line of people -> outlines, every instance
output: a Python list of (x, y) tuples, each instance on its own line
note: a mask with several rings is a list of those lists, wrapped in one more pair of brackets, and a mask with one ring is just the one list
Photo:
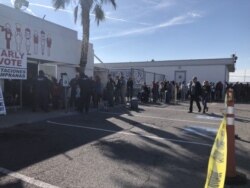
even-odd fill
[(67, 107), (76, 109), (80, 112), (84, 111), (87, 113), (89, 110), (89, 108), (91, 97), (95, 108), (97, 106), (100, 100), (101, 94), (101, 84), (100, 79), (97, 75), (93, 81), (92, 78), (87, 77), (84, 73), (78, 74), (71, 80), (68, 87), (63, 87), (63, 81), (62, 76), (58, 83), (56, 77), (51, 80), (47, 78), (42, 70), (40, 70), (38, 76), (32, 80), (32, 84), (31, 88), (33, 97), (34, 96), (32, 105), (32, 109), (35, 113), (39, 106), (43, 111), (48, 112), (49, 110), (49, 104), (52, 104), (52, 108), (56, 110), (61, 108), (63, 109)]
[(183, 102), (184, 101), (189, 98), (190, 98), (189, 114), (193, 112), (193, 102), (195, 101), (197, 105), (199, 113), (202, 109), (200, 104), (200, 100), (202, 101), (203, 107), (203, 113), (205, 113), (209, 110), (207, 104), (210, 98), (211, 91), (211, 87), (208, 81), (204, 81), (202, 86), (197, 80), (197, 77), (195, 77), (190, 81), (189, 85), (186, 85), (185, 82), (178, 84), (173, 81), (171, 82), (167, 81), (159, 82), (152, 81), (152, 88), (149, 87), (145, 82), (141, 89), (142, 90), (138, 93), (138, 97), (141, 102), (146, 103), (150, 102), (151, 100), (155, 103), (159, 101), (161, 102), (170, 103), (170, 102), (181, 98)]
[[(103, 91), (103, 100), (105, 103), (106, 104), (111, 107), (118, 104), (126, 104), (126, 102), (131, 100), (133, 96), (133, 89), (134, 91), (133, 81), (131, 77), (126, 81), (123, 75), (119, 76), (116, 76), (114, 80), (111, 75), (110, 73), (108, 76), (108, 80), (106, 86)], [(126, 101), (126, 97), (127, 95), (127, 99)]]
[[(32, 107), (33, 111), (37, 111), (37, 107), (41, 107), (42, 110), (46, 112), (49, 110), (49, 105), (51, 102), (53, 109), (66, 108), (66, 104), (72, 109), (73, 108), (81, 112), (84, 110), (87, 114), (92, 99), (94, 109), (98, 107), (101, 99), (103, 100), (105, 105), (111, 107), (118, 104), (125, 104), (133, 98), (134, 90), (133, 81), (131, 77), (126, 81), (123, 76), (116, 76), (114, 80), (110, 74), (108, 76), (108, 80), (104, 88), (102, 89), (100, 77), (96, 75), (94, 80), (88, 77), (84, 74), (77, 74), (69, 83), (69, 87), (66, 87), (66, 93), (62, 83), (62, 77), (58, 82), (54, 77), (51, 81), (47, 78), (42, 70), (40, 70), (38, 77), (32, 81), (32, 92), (33, 100)], [(190, 98), (189, 113), (193, 112), (193, 102), (196, 102), (199, 113), (202, 109), (200, 103), (201, 99), (203, 106), (203, 113), (208, 112), (207, 102), (211, 102), (215, 98), (222, 99), (222, 92), (220, 88), (223, 88), (223, 84), (219, 81), (216, 85), (217, 90), (215, 90), (214, 84), (205, 80), (202, 85), (197, 81), (197, 77), (195, 77), (187, 84), (184, 83), (178, 84), (173, 81), (172, 82), (166, 81), (152, 83), (152, 88), (148, 87), (145, 82), (140, 92), (139, 91), (137, 96), (141, 102), (146, 103), (150, 101), (156, 102), (158, 101), (168, 103), (172, 100), (180, 100), (184, 101)], [(236, 101), (245, 96), (246, 100), (249, 95), (246, 95), (250, 88), (248, 84), (245, 85), (237, 83), (230, 86), (235, 89)], [(67, 103), (65, 103), (65, 99), (67, 99)]]
[(131, 77), (126, 81), (123, 76), (116, 76), (114, 80), (110, 74), (108, 76), (108, 80), (104, 88), (102, 89), (101, 81), (99, 76), (95, 76), (94, 80), (83, 73), (77, 73), (75, 77), (71, 79), (68, 86), (64, 87), (63, 84), (63, 78), (62, 74), (59, 83), (56, 78), (52, 78), (52, 82), (47, 78), (42, 70), (39, 73), (38, 77), (33, 80), (32, 91), (34, 95), (33, 104), (33, 109), (34, 113), (39, 106), (43, 111), (48, 112), (49, 110), (49, 104), (51, 103), (53, 109), (62, 109), (66, 108), (70, 109), (74, 109), (80, 112), (84, 111), (88, 113), (91, 101), (92, 101), (94, 108), (98, 108), (100, 102), (102, 99), (106, 105), (111, 107), (118, 104), (126, 104), (126, 102), (131, 100), (133, 96), (133, 81)]

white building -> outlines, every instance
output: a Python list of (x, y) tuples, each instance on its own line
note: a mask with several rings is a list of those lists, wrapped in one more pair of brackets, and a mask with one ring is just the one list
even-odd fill
[[(113, 63), (95, 64), (95, 67), (104, 68), (111, 70), (133, 69), (137, 69), (142, 70), (146, 72), (150, 72), (165, 75), (165, 79), (169, 81), (183, 82), (183, 81), (187, 82), (191, 80), (193, 76), (197, 76), (199, 81), (202, 82), (207, 79), (210, 82), (216, 82), (220, 81), (224, 84), (224, 81), (229, 81), (229, 72), (235, 72), (235, 64), (236, 60), (234, 56), (230, 58), (212, 59), (203, 59), (181, 60), (158, 61), (142, 62), (133, 62)], [(151, 84), (150, 82), (146, 84)], [(147, 80), (147, 78), (144, 79)]]
[[(74, 78), (76, 71), (76, 67), (79, 66), (81, 46), (81, 42), (77, 38), (77, 32), (75, 31), (47, 21), (43, 19), (30, 15), (16, 9), (0, 4), (0, 73), (0, 85), (3, 91), (12, 87), (11, 84), (15, 85), (16, 95), (22, 95), (21, 91), (26, 79), (37, 76), (38, 70), (44, 70), (45, 74), (51, 77), (56, 77), (59, 81), (61, 73), (67, 73), (69, 79)], [(89, 49), (88, 60), (85, 73), (90, 76), (93, 76), (94, 60), (94, 54), (93, 47), (90, 43)], [(17, 71), (24, 73), (20, 78), (10, 77), (16, 74), (6, 77), (5, 71), (15, 70), (15, 74)], [(19, 62), (20, 67), (17, 66), (16, 62)], [(9, 93), (13, 91), (5, 91)], [(23, 57), (21, 62), (20, 57)]]

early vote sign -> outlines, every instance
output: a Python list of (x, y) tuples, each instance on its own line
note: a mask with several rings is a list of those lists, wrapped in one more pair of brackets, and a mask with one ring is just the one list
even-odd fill
[(13, 79), (22, 80), (27, 79), (27, 57), (25, 53), (22, 53), (8, 49), (0, 49), (0, 79)]

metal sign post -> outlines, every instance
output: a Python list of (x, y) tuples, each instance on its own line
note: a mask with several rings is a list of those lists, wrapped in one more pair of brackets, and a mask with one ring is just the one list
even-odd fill
[(6, 115), (6, 110), (4, 100), (2, 90), (0, 86), (0, 116), (1, 114)]
[(63, 84), (62, 82), (64, 89), (64, 100), (65, 104), (64, 102), (65, 106), (65, 112), (67, 113), (68, 112), (68, 108), (67, 95), (67, 89), (69, 86), (69, 80), (67, 74), (68, 73), (63, 73), (63, 78), (62, 76), (63, 82)]

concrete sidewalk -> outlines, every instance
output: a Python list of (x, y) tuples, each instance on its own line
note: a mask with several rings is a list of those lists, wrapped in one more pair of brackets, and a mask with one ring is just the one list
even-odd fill
[[(64, 109), (56, 110), (52, 110), (48, 112), (45, 112), (41, 110), (36, 112), (32, 112), (32, 110), (23, 108), (24, 109), (11, 109), (7, 110), (7, 114), (5, 115), (0, 115), (0, 129), (3, 128), (9, 127), (22, 124), (27, 124), (35, 122), (49, 119), (59, 117), (74, 115), (78, 114), (80, 113), (76, 111), (72, 109), (71, 109), (67, 111)], [(122, 105), (117, 105), (109, 109), (115, 109), (125, 107)], [(90, 113), (98, 111), (97, 109), (91, 107), (89, 110), (89, 114)], [(103, 110), (102, 109), (102, 107), (100, 106), (99, 110)]]
[(18, 109), (16, 110), (8, 110), (6, 115), (0, 115), (0, 128), (4, 128), (14, 126), (14, 125), (25, 124), (48, 119), (58, 117), (72, 115), (76, 114), (78, 112), (74, 111), (67, 112), (64, 110), (55, 110), (48, 112), (39, 111), (37, 112), (33, 112), (29, 109)]

